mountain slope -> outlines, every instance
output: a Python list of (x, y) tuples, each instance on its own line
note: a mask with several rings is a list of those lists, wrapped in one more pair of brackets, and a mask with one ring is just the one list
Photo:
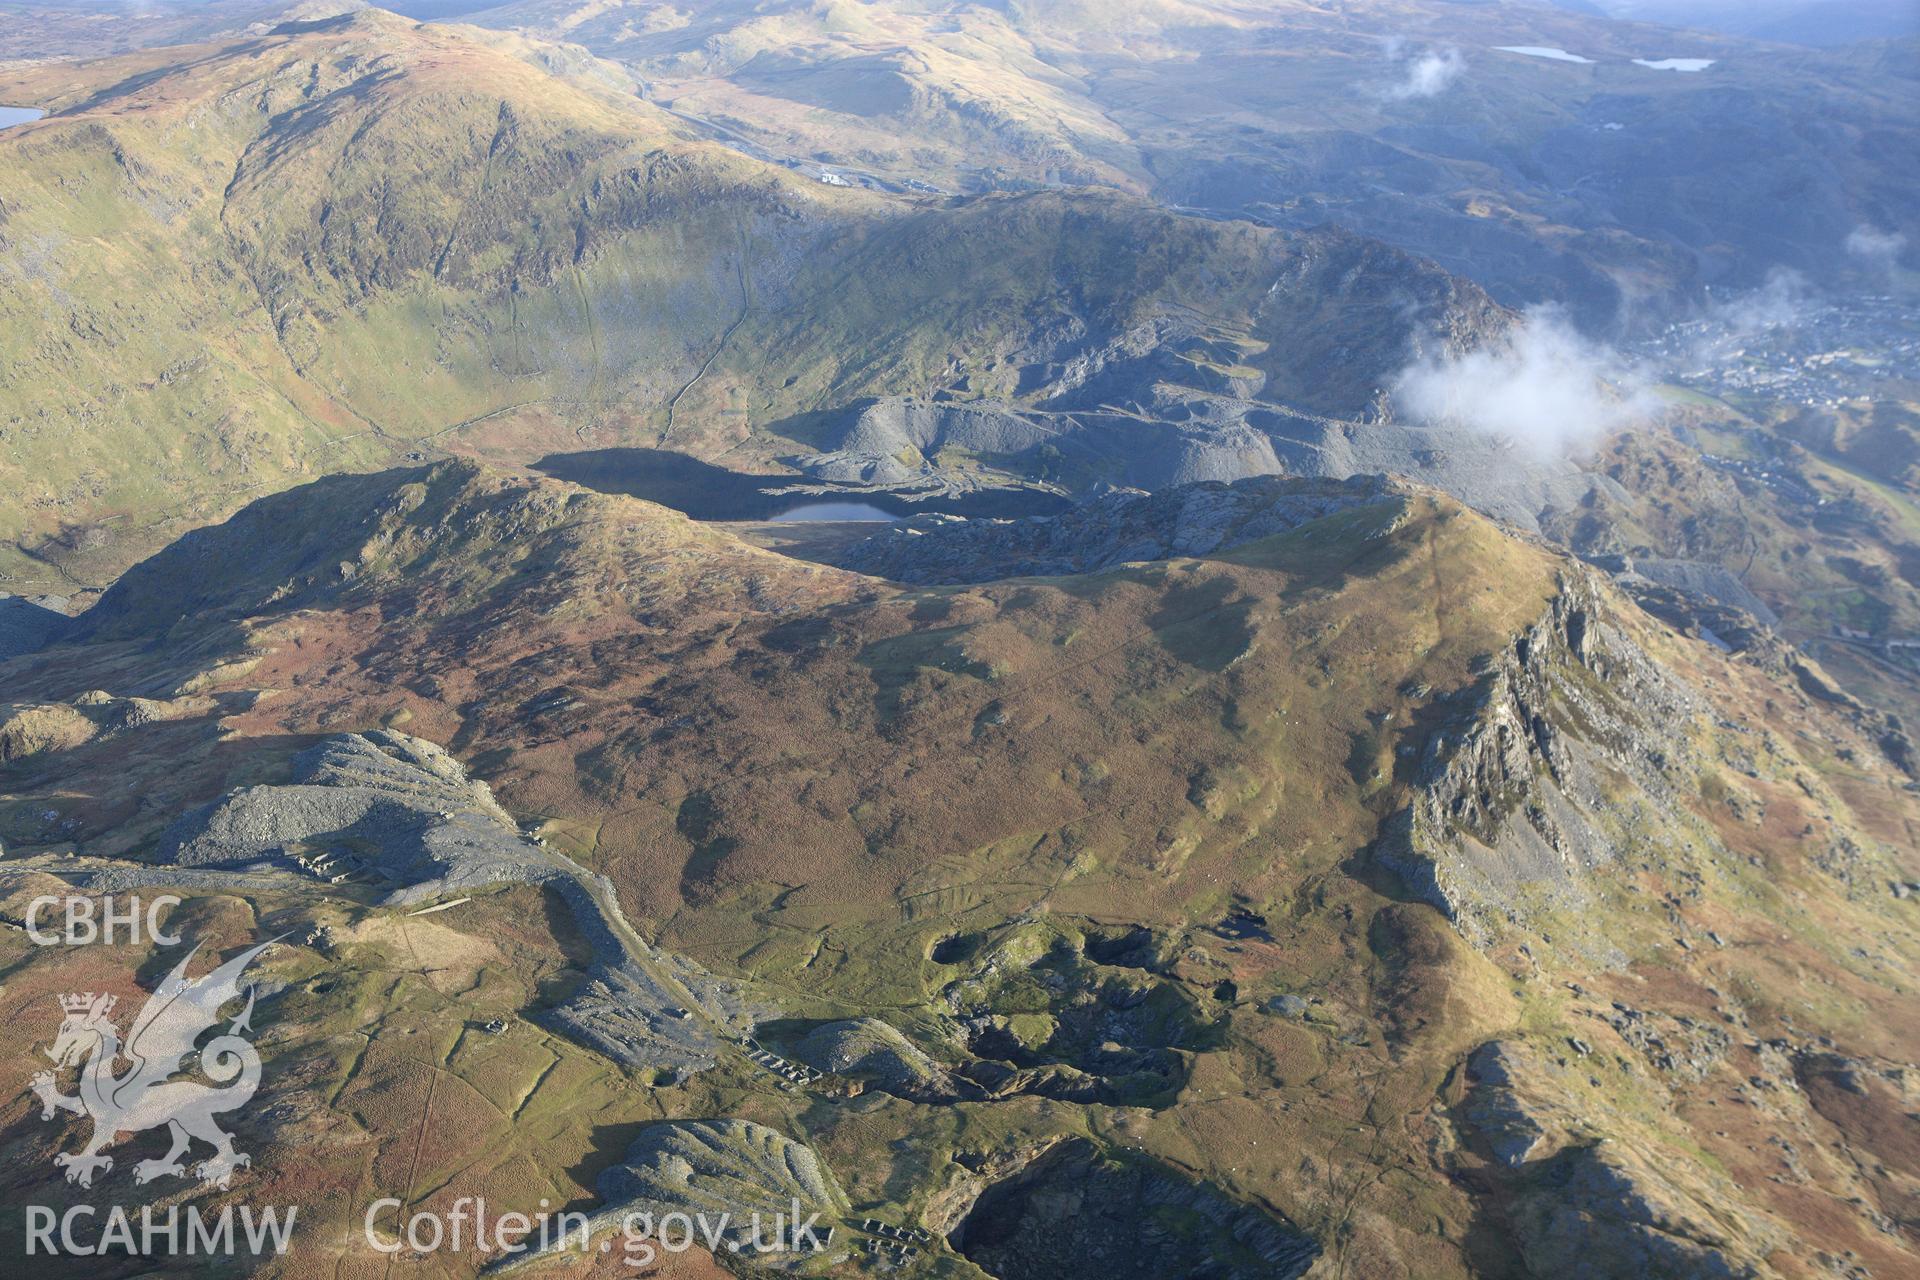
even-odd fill
[[(48, 121), (0, 137), (23, 177), (4, 226), (18, 263), (3, 297), (10, 318), (37, 341), (8, 353), (4, 376), (15, 430), (42, 445), (13, 453), (13, 471), (41, 525), (68, 508), (74, 524), (111, 514), (143, 520), (182, 505), (390, 456), (427, 434), (573, 383), (590, 386), (598, 357), (573, 205), (602, 174), (625, 167), (632, 200), (670, 203), (733, 190), (744, 220), (780, 207), (778, 179), (721, 152), (669, 159), (673, 134), (640, 111), (610, 107), (505, 54), (387, 16), (365, 15), (288, 28), (232, 46), (30, 73), (30, 92), (55, 108)], [(696, 362), (699, 345), (725, 324), (738, 287), (705, 259), (740, 252), (742, 229), (718, 218), (648, 236), (642, 225), (600, 288), (641, 289), (667, 258), (689, 261), (667, 275), (679, 296), (624, 326), (636, 349), (650, 351), (662, 385)]]
[[(1182, 217), (1110, 194), (1053, 192), (956, 202), (894, 198), (829, 186), (687, 136), (687, 127), (604, 78), (554, 76), (566, 51), (364, 11), (213, 46), (14, 71), (0, 93), (47, 105), (47, 119), (0, 133), (0, 152), (21, 176), (5, 206), (0, 315), (33, 338), (0, 354), (12, 448), (0, 474), (23, 496), (9, 517), (15, 575), (98, 581), (187, 522), (302, 477), (454, 448), (525, 460), (580, 442), (657, 444), (750, 466), (805, 452), (785, 424), (875, 394), (1052, 394), (1066, 369), (1134, 365), (1149, 379), (1166, 354), (1221, 335), (1251, 347), (1275, 384), (1308, 404), (1354, 414), (1412, 353), (1470, 343), (1506, 322), (1482, 294), (1413, 259), (1247, 226)], [(1332, 280), (1297, 268), (1329, 255), (1346, 263)], [(1279, 341), (1306, 324), (1316, 345)]]
[[(1289, 1244), (1322, 1249), (1355, 1275), (1545, 1274), (1575, 1259), (1598, 1276), (1670, 1270), (1802, 1276), (1805, 1239), (1893, 1275), (1912, 1262), (1896, 1233), (1913, 1187), (1897, 1142), (1866, 1117), (1894, 1114), (1919, 1052), (1903, 1009), (1919, 939), (1910, 909), (1915, 795), (1874, 740), (1877, 721), (1781, 674), (1669, 633), (1584, 570), (1426, 490), (1354, 486), (1348, 504), (1223, 551), (1068, 575), (916, 589), (786, 560), (647, 504), (448, 465), (307, 487), (269, 500), (132, 571), (71, 643), (8, 664), (8, 688), (48, 708), (96, 687), (156, 696), (190, 688), (226, 748), (174, 751), (169, 768), (203, 790), (129, 814), (96, 779), (183, 727), (158, 720), (5, 766), (9, 844), (145, 855), (175, 805), (276, 776), (280, 745), (383, 723), (450, 746), (551, 842), (609, 878), (636, 929), (782, 1011), (759, 1034), (861, 1084), (873, 1100), (810, 1104), (804, 1133), (860, 1204), (896, 1203), (1008, 1277), (1044, 1274), (1018, 1232), (968, 1244), (967, 1215), (988, 1196), (1035, 1238), (1074, 1229), (1021, 1187), (1091, 1195), (1101, 1167), (1054, 1145), (1075, 1136), (1150, 1180), (1176, 1169), (1228, 1206), (1269, 1205)], [(672, 1115), (744, 1114), (791, 1136), (793, 1123), (724, 1066), (649, 1091)], [(950, 1179), (898, 1141), (967, 1160)]]
[[(1487, 285), (1506, 303), (1565, 300), (1596, 328), (1644, 320), (1713, 287), (1753, 287), (1776, 265), (1828, 279), (1855, 273), (1845, 241), (1862, 224), (1919, 238), (1912, 187), (1885, 160), (1916, 145), (1912, 44), (1813, 52), (1568, 12), (1545, 5), (1378, 2), (1324, 6), (1289, 0), (1169, 0), (1097, 7), (1057, 0), (1012, 6), (782, 3), (703, 5), (696, 14), (653, 0), (615, 4), (524, 0), (468, 15), (466, 21), (579, 43), (648, 81), (650, 97), (731, 144), (860, 182), (966, 191), (1094, 182), (1185, 206), (1300, 228), (1331, 221), (1433, 257)], [(1642, 65), (1674, 56), (1712, 61), (1694, 72)], [(1526, 55), (1527, 48), (1570, 51), (1573, 60)]]

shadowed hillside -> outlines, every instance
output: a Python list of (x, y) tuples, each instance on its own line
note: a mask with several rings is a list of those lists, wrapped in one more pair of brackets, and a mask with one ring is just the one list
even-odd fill
[(1178, 216), (1114, 194), (1050, 192), (953, 202), (889, 197), (832, 187), (698, 139), (674, 117), (592, 77), (555, 78), (548, 47), (369, 12), (279, 27), (232, 43), (10, 72), (0, 96), (44, 103), (47, 119), (0, 133), (15, 183), (2, 229), (15, 267), (0, 277), (0, 313), (32, 339), (0, 353), (7, 424), (19, 442), (0, 466), (21, 497), (3, 533), (19, 545), (14, 572), (96, 583), (188, 522), (307, 476), (456, 449), (523, 461), (583, 444), (640, 443), (760, 466), (803, 452), (782, 424), (878, 394), (1048, 397), (1103, 371), (1141, 383), (1196, 343), (1239, 342), (1265, 379), (1308, 405), (1353, 414), (1412, 353), (1473, 342), (1504, 320), (1479, 292), (1415, 260), (1349, 243)]

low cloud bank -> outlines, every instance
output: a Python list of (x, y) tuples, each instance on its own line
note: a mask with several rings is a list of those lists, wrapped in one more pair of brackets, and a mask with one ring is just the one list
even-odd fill
[(1422, 360), (1402, 371), (1391, 391), (1398, 410), (1411, 420), (1475, 428), (1506, 439), (1538, 457), (1558, 457), (1578, 451), (1659, 410), (1645, 373), (1609, 347), (1581, 336), (1557, 307), (1530, 308), (1505, 343), (1455, 357)]
[(1376, 88), (1375, 92), (1383, 99), (1398, 101), (1435, 97), (1454, 83), (1465, 69), (1465, 62), (1458, 49), (1450, 47), (1410, 51), (1401, 41), (1395, 40), (1387, 43), (1386, 58), (1398, 74), (1392, 82)]

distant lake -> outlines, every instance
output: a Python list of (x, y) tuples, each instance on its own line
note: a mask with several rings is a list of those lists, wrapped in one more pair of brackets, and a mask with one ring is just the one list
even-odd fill
[(44, 110), (38, 108), (0, 105), (0, 129), (29, 122), (40, 119), (46, 114)]
[(899, 518), (873, 505), (853, 502), (817, 502), (803, 504), (771, 516), (771, 522), (893, 522)]
[(1713, 65), (1716, 60), (1708, 58), (1686, 58), (1673, 57), (1657, 60), (1650, 60), (1637, 58), (1633, 60), (1636, 65), (1657, 70), (1670, 70), (1680, 72), (1697, 72), (1702, 71)]
[(1497, 46), (1495, 51), (1510, 52), (1535, 57), (1581, 64), (1591, 64), (1593, 60), (1558, 48), (1538, 46)]

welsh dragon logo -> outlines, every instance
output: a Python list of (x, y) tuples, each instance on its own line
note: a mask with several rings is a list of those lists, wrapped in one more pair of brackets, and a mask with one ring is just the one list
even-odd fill
[(213, 1147), (215, 1154), (193, 1168), (198, 1179), (227, 1189), (235, 1172), (250, 1163), (215, 1118), (244, 1106), (256, 1092), (261, 1074), (260, 1058), (242, 1032), (249, 1032), (255, 992), (249, 987), (246, 1005), (225, 1030), (197, 1050), (200, 1072), (215, 1084), (175, 1078), (203, 1032), (217, 1024), (221, 1008), (239, 996), (241, 973), (272, 941), (250, 949), (202, 977), (188, 981), (184, 975), (198, 947), (194, 947), (147, 1000), (123, 1043), (111, 1018), (117, 998), (92, 992), (59, 997), (65, 1017), (49, 1054), (59, 1072), (79, 1063), (78, 1094), (60, 1094), (54, 1071), (35, 1074), (30, 1087), (42, 1102), (44, 1120), (63, 1110), (92, 1119), (93, 1133), (83, 1152), (55, 1155), (68, 1181), (90, 1188), (94, 1174), (111, 1170), (113, 1159), (100, 1153), (124, 1135), (167, 1126), (173, 1145), (164, 1157), (139, 1161), (134, 1170), (137, 1183), (187, 1172), (182, 1160), (196, 1139)]

